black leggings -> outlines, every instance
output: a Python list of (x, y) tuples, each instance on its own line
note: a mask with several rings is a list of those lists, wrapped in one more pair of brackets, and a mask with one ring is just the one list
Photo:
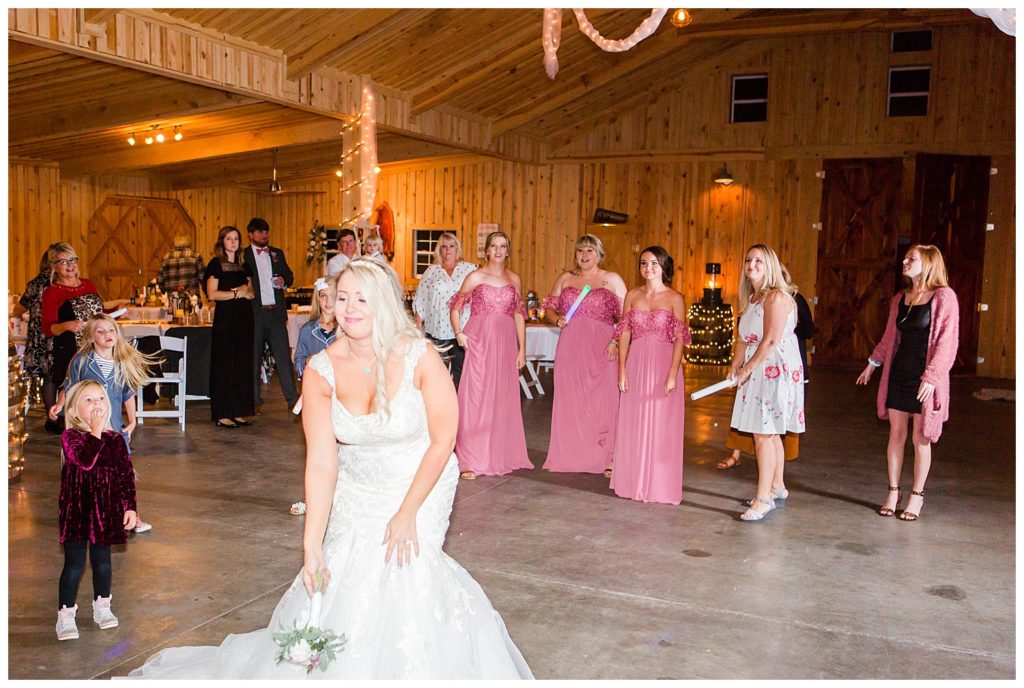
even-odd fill
[(80, 581), (84, 573), (87, 549), (92, 568), (92, 577), (94, 594), (93, 599), (97, 597), (109, 597), (111, 593), (112, 576), (111, 545), (91, 545), (87, 541), (64, 543), (65, 560), (59, 583), (59, 609), (63, 607), (72, 608), (75, 604)]

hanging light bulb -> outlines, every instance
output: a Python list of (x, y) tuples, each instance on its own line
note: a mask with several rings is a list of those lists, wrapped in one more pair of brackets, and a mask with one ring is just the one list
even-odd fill
[(137, 143), (134, 137), (134, 132), (132, 132), (129, 137), (128, 136), (127, 142), (129, 146), (133, 146)]
[(726, 164), (723, 164), (722, 168), (713, 175), (713, 180), (714, 182), (724, 186), (728, 186), (734, 183), (734, 177), (729, 172)]
[(174, 129), (174, 140), (177, 141), (181, 141), (183, 137), (183, 135), (180, 130), (180, 126), (175, 126)]
[(277, 151), (276, 147), (273, 151), (273, 178), (271, 183), (269, 187), (269, 191), (276, 194), (282, 192), (282, 186), (277, 180), (276, 173), (277, 175), (276, 164)]
[(155, 138), (158, 143), (162, 143), (165, 141), (165, 137), (162, 131), (162, 130), (157, 133), (157, 134)]

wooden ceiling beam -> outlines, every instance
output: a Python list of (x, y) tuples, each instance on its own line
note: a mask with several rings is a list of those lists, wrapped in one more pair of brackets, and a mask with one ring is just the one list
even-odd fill
[(254, 151), (265, 151), (297, 144), (320, 143), (336, 147), (335, 155), (341, 154), (340, 122), (324, 118), (319, 121), (274, 129), (261, 128), (257, 130), (223, 136), (190, 138), (171, 144), (158, 144), (131, 147), (115, 153), (64, 158), (60, 159), (62, 176), (73, 177), (149, 168), (166, 165), (204, 160), (215, 157)]
[(168, 80), (156, 91), (146, 92), (142, 98), (137, 90), (112, 93), (104, 91), (87, 94), (85, 99), (76, 103), (73, 109), (52, 109), (44, 113), (23, 113), (13, 106), (9, 113), (9, 143), (13, 145), (33, 143), (56, 137), (97, 132), (118, 127), (137, 127), (166, 122), (172, 125), (174, 119), (225, 110), (258, 103), (256, 99), (183, 82)]
[(903, 28), (922, 28), (935, 25), (973, 21), (987, 21), (966, 10), (956, 9), (861, 9), (857, 10), (823, 10), (773, 16), (760, 16), (705, 23), (694, 23), (689, 26), (676, 29), (677, 35), (695, 39), (724, 38), (764, 38), (790, 35), (843, 32), (872, 29), (881, 30), (891, 30)]
[(333, 67), (343, 71), (351, 71), (348, 63), (353, 56), (368, 50), (378, 53), (385, 50), (389, 40), (425, 20), (436, 10), (432, 9), (405, 9), (392, 17), (391, 21), (377, 24), (351, 40), (346, 44), (333, 52), (328, 64)]
[(317, 69), (334, 61), (348, 50), (351, 44), (358, 41), (366, 34), (385, 25), (403, 9), (365, 9), (356, 11), (354, 16), (342, 15), (333, 21), (326, 23), (322, 30), (310, 35), (304, 48), (287, 56), (287, 79), (292, 80), (304, 77)]
[[(496, 136), (523, 126), (540, 117), (599, 89), (605, 85), (622, 78), (683, 47), (689, 39), (676, 33), (676, 30), (663, 30), (646, 39), (631, 50), (621, 54), (612, 67), (602, 64), (569, 74), (568, 69), (561, 72), (555, 82), (556, 89), (542, 93), (522, 106), (513, 110), (492, 123), (492, 135)], [(699, 10), (701, 18), (716, 22), (725, 22), (749, 13), (750, 9), (728, 10), (709, 10)]]

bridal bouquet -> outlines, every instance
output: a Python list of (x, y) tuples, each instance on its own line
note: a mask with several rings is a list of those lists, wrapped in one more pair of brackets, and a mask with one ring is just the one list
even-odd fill
[(327, 667), (336, 657), (336, 654), (342, 650), (347, 639), (344, 634), (337, 634), (331, 630), (318, 628), (322, 604), (322, 575), (317, 572), (317, 587), (312, 598), (309, 618), (304, 627), (299, 628), (297, 623), (294, 630), (273, 633), (273, 639), (280, 648), (276, 656), (277, 665), (286, 662), (304, 668), (307, 675), (317, 668), (325, 672)]

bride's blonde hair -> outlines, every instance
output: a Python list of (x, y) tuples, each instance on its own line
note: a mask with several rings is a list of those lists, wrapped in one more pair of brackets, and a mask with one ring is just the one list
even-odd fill
[[(413, 342), (424, 338), (405, 309), (399, 277), (391, 267), (369, 257), (358, 257), (347, 263), (338, 275), (338, 279), (347, 272), (351, 272), (356, 279), (359, 291), (373, 314), (372, 348), (378, 363), (376, 391), (371, 412), (382, 412), (386, 421), (390, 413), (386, 382), (386, 363), (390, 355), (404, 356)], [(342, 312), (336, 309), (335, 317), (340, 320), (343, 316)], [(399, 341), (404, 343), (399, 349)]]

